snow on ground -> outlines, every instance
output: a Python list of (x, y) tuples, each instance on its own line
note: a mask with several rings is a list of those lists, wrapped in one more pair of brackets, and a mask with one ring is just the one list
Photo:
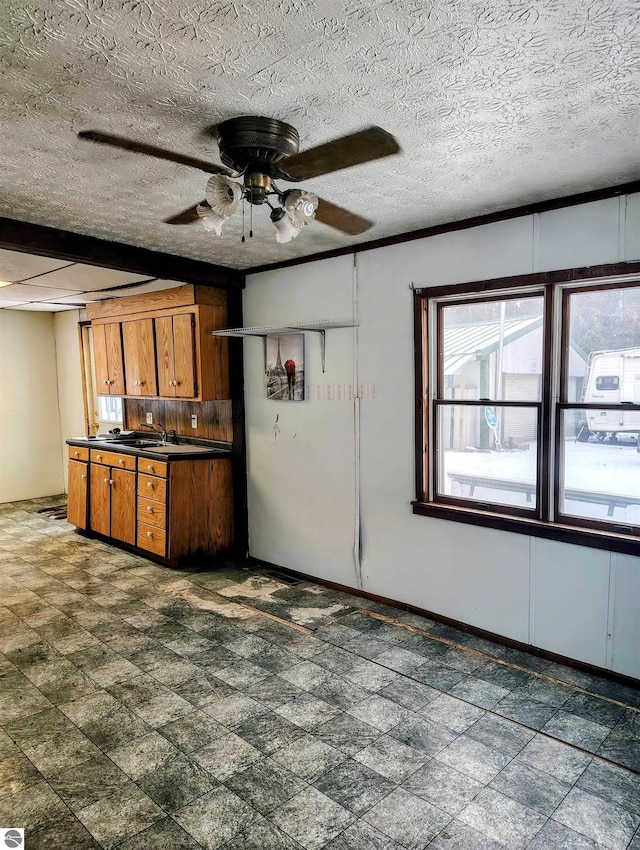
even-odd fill
[[(564, 460), (561, 467), (564, 471), (564, 484), (565, 488), (640, 498), (640, 453), (636, 450), (635, 438), (616, 444), (593, 442), (582, 443), (569, 440), (564, 443)], [(469, 487), (450, 480), (449, 473), (467, 474), (509, 481), (535, 483), (536, 446), (533, 442), (526, 451), (445, 451), (444, 459), (443, 481), (446, 493), (458, 497), (468, 497)], [(576, 516), (607, 519), (613, 522), (640, 524), (640, 506), (616, 507), (612, 518), (607, 516), (608, 506), (567, 500), (565, 506), (565, 511)], [(525, 493), (476, 487), (472, 499), (534, 508), (534, 501), (527, 503)]]

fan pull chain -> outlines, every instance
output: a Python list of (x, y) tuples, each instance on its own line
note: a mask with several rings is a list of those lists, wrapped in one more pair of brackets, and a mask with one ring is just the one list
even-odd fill
[(249, 237), (252, 238), (253, 236), (252, 223), (252, 219), (253, 205), (252, 203), (250, 210), (250, 226)]
[(240, 242), (245, 243), (246, 239), (245, 238), (245, 200), (243, 196), (242, 203), (242, 238)]

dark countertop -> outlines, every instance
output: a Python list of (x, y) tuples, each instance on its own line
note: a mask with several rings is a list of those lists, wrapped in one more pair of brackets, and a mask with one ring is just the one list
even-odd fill
[(67, 445), (91, 448), (148, 458), (154, 458), (164, 462), (213, 458), (223, 458), (231, 456), (231, 444), (223, 441), (196, 440), (192, 438), (180, 437), (178, 446), (170, 443), (161, 444), (160, 440), (153, 441), (153, 445), (134, 446), (125, 444), (126, 439), (138, 439), (152, 444), (152, 439), (146, 434), (138, 433), (123, 438), (113, 439), (100, 435), (96, 437), (81, 437), (71, 438), (66, 440)]

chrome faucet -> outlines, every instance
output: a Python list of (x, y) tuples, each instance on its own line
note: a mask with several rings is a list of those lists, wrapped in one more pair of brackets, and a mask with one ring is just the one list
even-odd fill
[(167, 432), (163, 425), (158, 422), (158, 428), (152, 424), (142, 423), (138, 423), (138, 428), (148, 428), (161, 436), (161, 443), (165, 444), (167, 440)]

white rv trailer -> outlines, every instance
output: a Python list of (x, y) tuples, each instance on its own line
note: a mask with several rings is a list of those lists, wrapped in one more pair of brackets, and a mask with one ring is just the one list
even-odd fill
[(590, 409), (586, 411), (586, 421), (577, 438), (585, 442), (592, 434), (601, 441), (608, 437), (608, 441), (615, 442), (619, 433), (638, 433), (640, 442), (640, 411), (625, 410), (624, 403), (640, 404), (640, 348), (591, 352), (588, 363), (588, 371), (583, 394), (583, 401), (591, 404), (621, 404), (620, 409), (604, 410)]

